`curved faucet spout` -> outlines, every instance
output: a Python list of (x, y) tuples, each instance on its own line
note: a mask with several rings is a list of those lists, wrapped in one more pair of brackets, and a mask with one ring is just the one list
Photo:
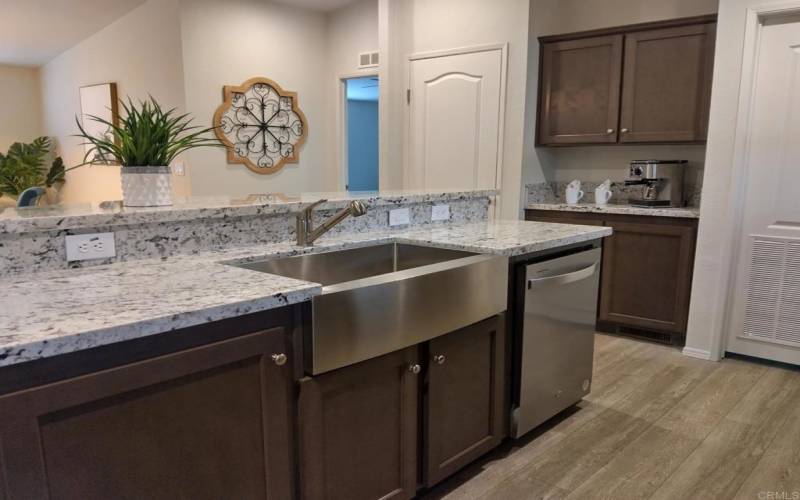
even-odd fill
[(323, 199), (313, 203), (300, 211), (297, 215), (297, 244), (300, 246), (312, 246), (314, 241), (327, 232), (339, 223), (349, 216), (358, 217), (364, 215), (367, 211), (367, 205), (359, 200), (354, 200), (349, 203), (348, 206), (338, 212), (315, 229), (313, 226), (313, 209), (327, 200)]

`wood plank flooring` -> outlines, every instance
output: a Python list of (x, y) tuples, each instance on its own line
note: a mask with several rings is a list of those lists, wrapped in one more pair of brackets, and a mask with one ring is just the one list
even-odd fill
[(596, 334), (593, 389), (583, 402), (521, 439), (507, 443), (422, 496), (427, 499), (658, 499), (800, 499), (800, 371), (730, 359), (715, 363), (684, 357), (677, 349), (629, 339)]

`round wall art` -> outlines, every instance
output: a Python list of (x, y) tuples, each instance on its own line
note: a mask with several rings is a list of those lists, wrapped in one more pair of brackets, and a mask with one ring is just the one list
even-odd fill
[(299, 160), (299, 150), (305, 140), (307, 132), (306, 118), (298, 106), (296, 93), (283, 90), (277, 83), (267, 78), (251, 78), (239, 86), (224, 86), (223, 104), (216, 110), (214, 117), (215, 132), (218, 138), (227, 146), (227, 160), (229, 164), (243, 164), (256, 173), (263, 174), (276, 173), (287, 163), (293, 163)]

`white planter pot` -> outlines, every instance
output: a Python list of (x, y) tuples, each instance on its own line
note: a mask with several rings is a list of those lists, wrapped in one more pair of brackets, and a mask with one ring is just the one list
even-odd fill
[(171, 172), (169, 166), (123, 166), (121, 170), (121, 178), (124, 206), (135, 207), (151, 207), (172, 205), (172, 195)]

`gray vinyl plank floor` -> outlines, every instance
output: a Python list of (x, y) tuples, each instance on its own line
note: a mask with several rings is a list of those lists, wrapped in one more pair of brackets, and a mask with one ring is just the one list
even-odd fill
[(715, 363), (686, 357), (674, 348), (597, 333), (592, 393), (583, 401), (521, 439), (510, 441), (422, 496), (426, 499), (665, 499), (733, 499), (800, 498), (800, 371), (731, 359)]

